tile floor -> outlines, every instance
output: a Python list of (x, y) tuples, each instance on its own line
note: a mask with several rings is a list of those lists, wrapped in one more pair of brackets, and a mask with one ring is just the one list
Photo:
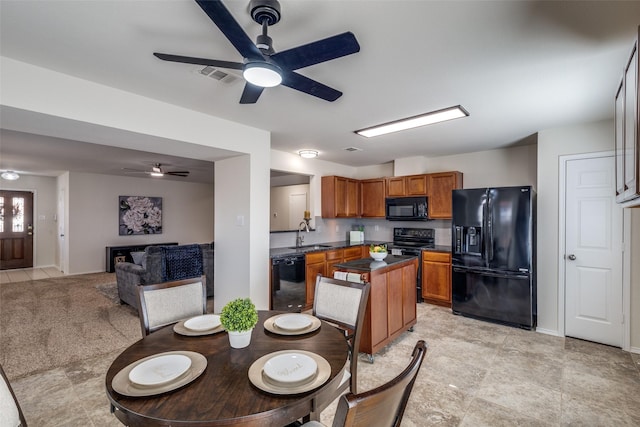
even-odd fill
[(31, 280), (38, 280), (47, 278), (64, 276), (64, 273), (55, 267), (46, 267), (42, 268), (32, 268), (24, 269), (4, 270), (0, 270), (0, 284), (5, 283), (19, 282)]
[[(362, 354), (359, 365), (359, 385), (362, 391), (390, 380), (403, 369), (417, 340), (424, 339), (429, 345), (428, 353), (415, 385), (402, 425), (406, 427), (423, 426), (640, 426), (640, 356), (614, 348), (569, 338), (564, 339), (452, 315), (450, 310), (426, 304), (418, 304), (418, 322), (413, 332), (407, 332), (375, 356), (374, 364), (368, 363)], [(104, 374), (116, 354), (109, 354), (90, 360), (17, 379), (12, 383), (30, 426), (120, 426), (119, 422), (109, 413), (109, 406), (104, 391)], [(335, 407), (335, 403), (322, 413), (322, 421), (330, 425)]]

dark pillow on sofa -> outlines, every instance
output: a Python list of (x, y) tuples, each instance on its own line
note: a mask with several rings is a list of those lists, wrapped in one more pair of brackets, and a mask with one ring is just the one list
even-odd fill
[(145, 269), (146, 269), (146, 252), (133, 252), (129, 253), (131, 254), (133, 261), (135, 264), (140, 265)]

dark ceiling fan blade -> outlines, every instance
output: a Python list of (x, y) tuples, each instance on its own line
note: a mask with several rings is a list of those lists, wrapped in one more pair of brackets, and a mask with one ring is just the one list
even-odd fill
[(169, 172), (163, 172), (164, 174), (169, 175), (182, 177), (186, 177), (188, 176), (190, 172), (188, 171), (171, 171)]
[(240, 104), (249, 104), (256, 103), (258, 99), (262, 93), (264, 89), (264, 87), (257, 86), (246, 82), (240, 101)]
[(291, 88), (311, 95), (332, 102), (342, 96), (342, 92), (327, 86), (321, 83), (291, 71), (285, 71), (283, 77), (282, 85), (286, 86)]
[(360, 51), (360, 47), (353, 33), (346, 32), (341, 34), (287, 50), (271, 55), (271, 59), (275, 61), (280, 67), (295, 70), (355, 53)]
[(241, 70), (243, 69), (244, 64), (236, 62), (216, 60), (213, 59), (199, 58), (168, 54), (154, 52), (155, 56), (162, 60), (174, 62), (200, 65), (211, 66), (222, 68)]
[(220, 0), (195, 0), (198, 4), (214, 23), (222, 32), (241, 55), (249, 60), (264, 61), (265, 59), (260, 51)]

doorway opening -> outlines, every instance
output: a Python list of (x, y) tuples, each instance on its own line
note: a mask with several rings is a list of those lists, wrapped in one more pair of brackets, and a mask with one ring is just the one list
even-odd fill
[(34, 232), (33, 223), (33, 192), (23, 191), (14, 191), (0, 190), (0, 270), (25, 268), (29, 268), (33, 267), (33, 236)]

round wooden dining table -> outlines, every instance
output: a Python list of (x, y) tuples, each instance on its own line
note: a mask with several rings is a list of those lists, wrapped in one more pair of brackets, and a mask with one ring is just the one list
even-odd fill
[[(126, 349), (113, 361), (106, 374), (106, 391), (116, 417), (123, 423), (131, 427), (142, 426), (284, 426), (311, 414), (320, 414), (319, 402), (329, 402), (338, 396), (336, 389), (342, 379), (342, 372), (348, 357), (348, 348), (344, 336), (338, 329), (323, 321), (319, 329), (304, 335), (281, 335), (270, 332), (264, 328), (264, 322), (271, 317), (282, 312), (260, 310), (258, 323), (253, 331), (250, 346), (240, 349), (230, 348), (227, 332), (200, 336), (186, 336), (175, 333), (172, 324), (143, 338)], [(199, 353), (207, 359), (206, 369), (198, 378), (176, 390), (152, 396), (130, 397), (113, 390), (112, 381), (121, 370), (140, 359), (168, 351), (189, 351)], [(248, 373), (250, 366), (261, 357), (280, 350), (299, 350), (311, 352), (323, 357), (330, 364), (331, 372), (327, 381), (318, 388), (304, 393), (294, 394), (272, 394), (259, 389), (251, 383)]]

